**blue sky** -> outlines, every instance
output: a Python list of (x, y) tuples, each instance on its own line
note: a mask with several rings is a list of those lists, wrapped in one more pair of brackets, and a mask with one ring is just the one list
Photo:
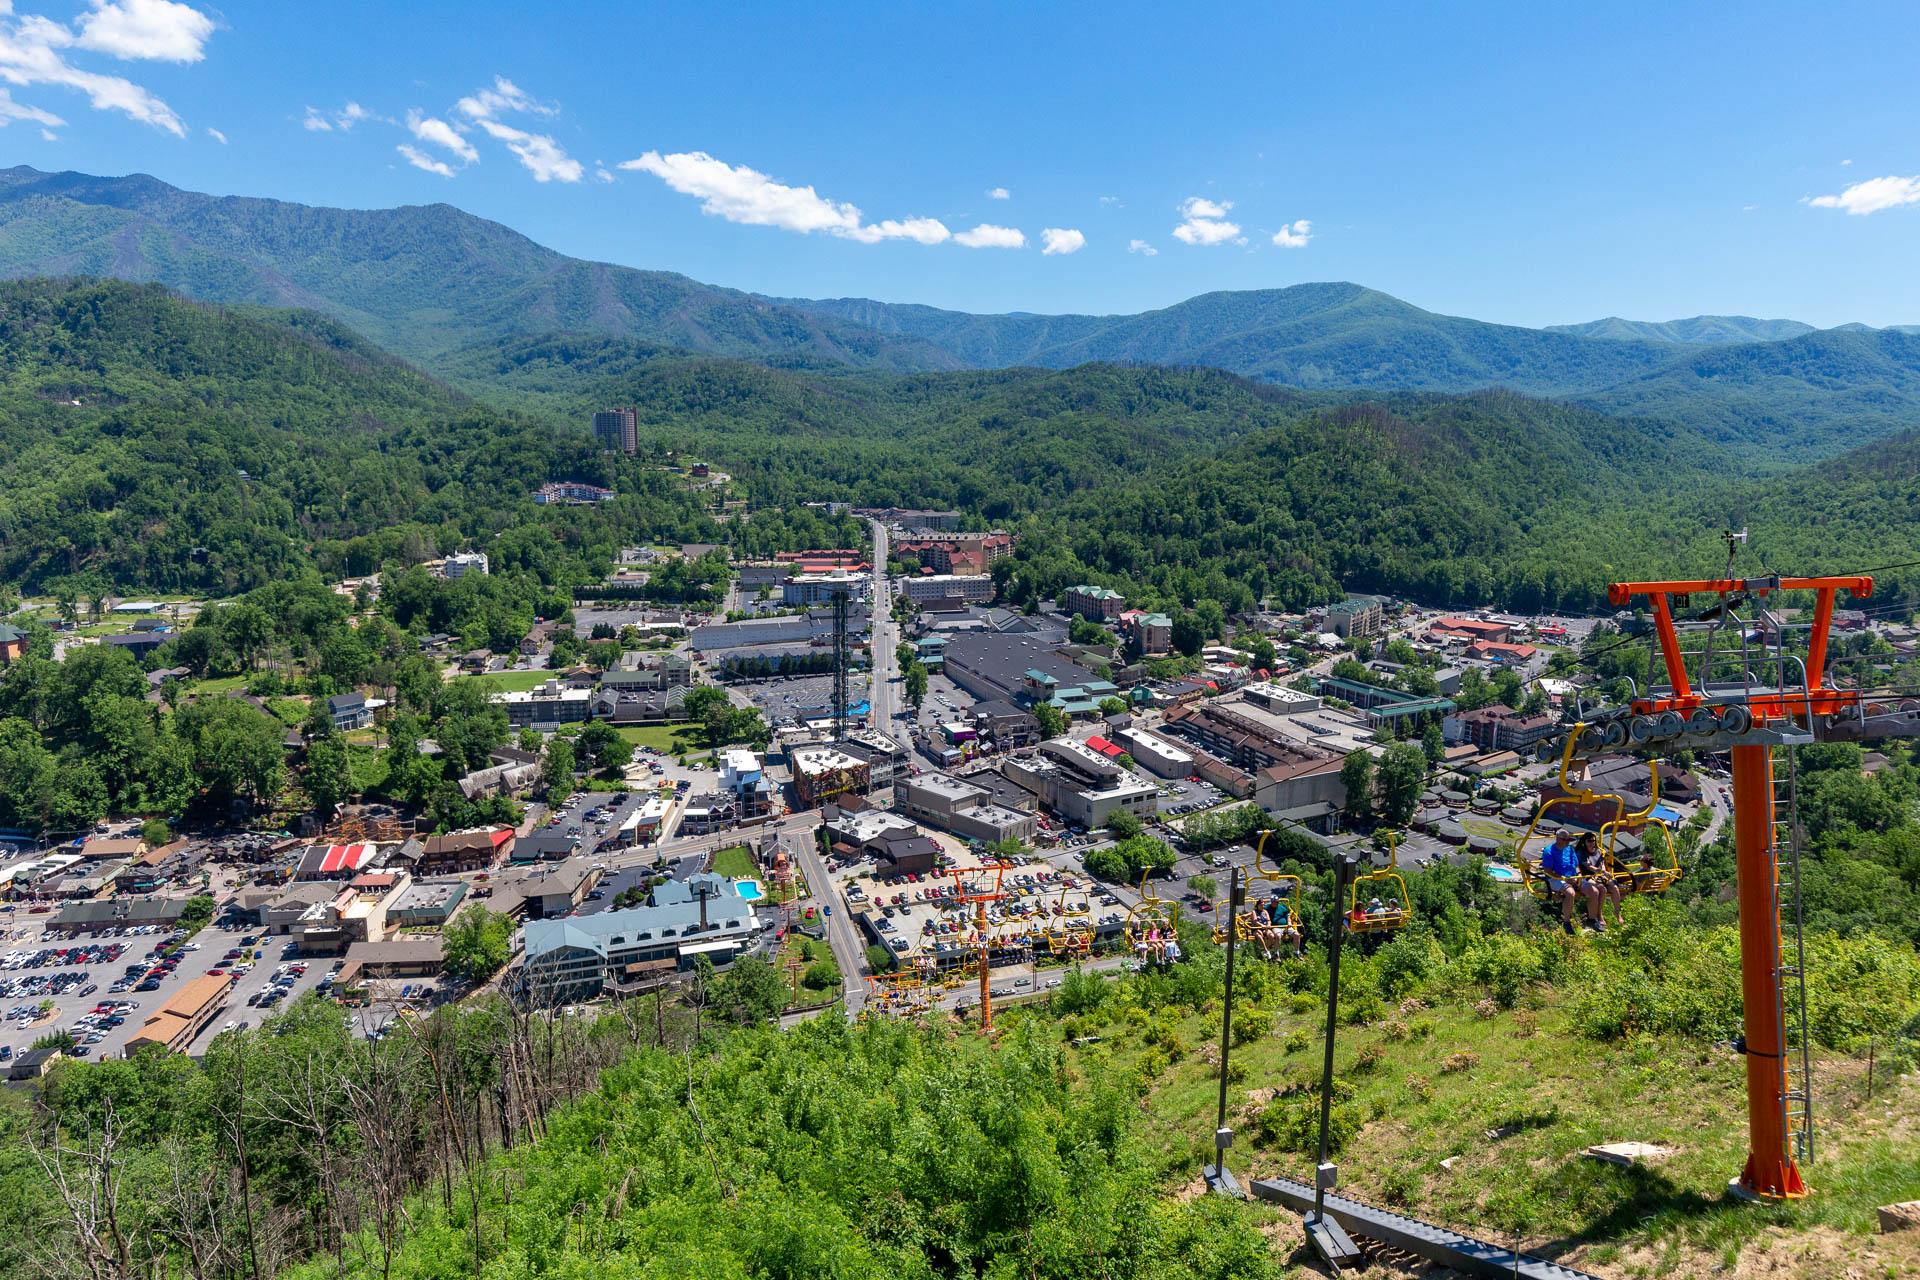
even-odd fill
[(898, 5), (495, 3), (172, 4), (171, 0), (0, 0), (0, 139), (7, 162), (108, 174), (143, 171), (190, 189), (365, 208), (445, 200), (571, 253), (784, 296), (873, 296), (978, 311), (1135, 311), (1211, 291), (1351, 279), (1436, 310), (1523, 324), (1737, 312), (1815, 322), (1920, 323), (1920, 5), (1700, 5)]

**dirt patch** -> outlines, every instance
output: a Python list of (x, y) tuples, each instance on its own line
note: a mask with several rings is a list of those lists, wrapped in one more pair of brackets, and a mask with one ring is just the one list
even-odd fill
[(1731, 1270), (1724, 1267), (1717, 1251), (1696, 1251), (1671, 1259), (1664, 1249), (1643, 1247), (1624, 1250), (1609, 1268), (1590, 1268), (1603, 1275), (1655, 1275), (1693, 1280), (1773, 1280), (1788, 1277), (1818, 1277), (1822, 1280), (1883, 1280), (1887, 1277), (1920, 1275), (1920, 1233), (1862, 1237), (1824, 1225), (1800, 1230), (1773, 1228), (1746, 1246)]

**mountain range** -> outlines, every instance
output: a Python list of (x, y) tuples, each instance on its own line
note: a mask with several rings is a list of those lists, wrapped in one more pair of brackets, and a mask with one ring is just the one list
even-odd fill
[[(1656, 420), (1728, 447), (1741, 463), (1819, 459), (1920, 424), (1920, 329), (1816, 328), (1795, 321), (1712, 315), (1657, 323), (1611, 319), (1539, 330), (1438, 314), (1357, 284), (1334, 282), (1205, 295), (1136, 315), (979, 315), (868, 299), (779, 299), (704, 284), (683, 275), (569, 258), (502, 226), (443, 204), (352, 211), (183, 191), (149, 176), (102, 177), (21, 167), (0, 171), (0, 277), (92, 275), (163, 284), (196, 300), (317, 310), (485, 399), (494, 388), (476, 374), (505, 344), (544, 339), (618, 339), (630, 348), (737, 357), (774, 367), (928, 372), (1032, 366), (1063, 369), (1090, 362), (1214, 367), (1258, 380), (1306, 389), (1458, 392), (1497, 387)], [(593, 389), (570, 367), (553, 374), (573, 394)]]

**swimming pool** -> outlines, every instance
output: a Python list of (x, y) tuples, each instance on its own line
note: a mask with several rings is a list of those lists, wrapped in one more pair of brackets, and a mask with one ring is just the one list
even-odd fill
[(743, 878), (733, 882), (736, 891), (743, 900), (752, 901), (765, 897), (762, 887), (757, 880)]
[(1488, 864), (1487, 869), (1489, 876), (1498, 881), (1506, 882), (1517, 881), (1521, 879), (1520, 873), (1511, 867), (1500, 864)]

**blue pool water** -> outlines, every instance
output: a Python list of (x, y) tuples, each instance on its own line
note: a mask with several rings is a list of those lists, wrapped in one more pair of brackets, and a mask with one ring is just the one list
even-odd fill
[(1513, 868), (1497, 864), (1490, 864), (1487, 869), (1490, 877), (1498, 881), (1515, 881), (1520, 879), (1520, 873)]
[(748, 901), (758, 900), (764, 896), (764, 892), (758, 881), (750, 879), (741, 879), (734, 881), (735, 890), (741, 898)]

